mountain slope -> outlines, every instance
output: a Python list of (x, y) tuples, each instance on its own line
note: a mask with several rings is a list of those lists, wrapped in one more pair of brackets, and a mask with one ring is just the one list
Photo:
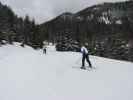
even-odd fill
[(126, 62), (108, 59), (99, 57), (91, 56), (90, 59), (93, 65), (97, 68), (91, 71), (81, 70), (77, 68), (72, 67), (80, 67), (81, 65), (80, 61), (81, 55), (80, 53), (68, 52), (57, 52), (53, 46), (48, 46), (48, 51), (47, 55), (43, 55), (41, 50), (35, 51), (31, 48), (27, 46), (25, 48), (21, 48), (17, 42), (16, 46), (8, 45), (4, 46), (0, 48), (0, 100), (69, 100), (90, 100), (88, 99), (95, 100), (132, 100), (133, 98), (132, 91), (133, 93), (133, 77), (132, 79), (133, 71), (133, 63)]
[[(133, 1), (124, 1), (126, 2), (109, 3), (105, 3), (97, 5), (92, 6), (82, 10), (74, 14), (68, 13), (64, 13), (60, 15), (52, 20), (41, 25), (41, 28), (45, 30), (44, 33), (48, 35), (48, 40), (57, 44), (57, 50), (63, 51), (67, 51), (66, 50), (66, 49), (60, 47), (64, 46), (67, 49), (70, 44), (74, 48), (70, 50), (75, 52), (75, 48), (73, 44), (74, 43), (69, 41), (69, 40), (73, 40), (75, 42), (77, 42), (78, 46), (83, 43), (87, 43), (89, 44), (89, 48), (93, 54), (104, 57), (123, 60), (133, 61), (133, 34), (133, 28), (132, 30), (133, 24)], [(66, 36), (70, 37), (67, 42), (63, 41)], [(65, 44), (69, 43), (69, 45)]]

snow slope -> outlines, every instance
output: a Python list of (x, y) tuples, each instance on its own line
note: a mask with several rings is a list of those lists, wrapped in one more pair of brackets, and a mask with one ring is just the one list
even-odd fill
[(91, 56), (90, 58), (93, 65), (97, 68), (91, 71), (81, 70), (77, 68), (72, 68), (81, 66), (80, 60), (81, 56), (80, 53), (66, 52), (56, 52), (53, 46), (49, 46), (47, 55), (43, 54), (41, 50), (36, 51), (31, 48), (27, 46), (26, 48), (21, 48), (17, 42), (14, 46), (8, 45), (0, 47), (0, 100), (133, 100), (133, 77), (132, 79), (133, 73), (133, 63), (114, 60), (103, 58)]

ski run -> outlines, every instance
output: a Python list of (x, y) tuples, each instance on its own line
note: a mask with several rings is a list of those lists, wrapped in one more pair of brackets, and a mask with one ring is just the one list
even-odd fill
[(7, 45), (0, 47), (0, 100), (133, 100), (133, 63), (123, 61), (115, 60), (99, 57), (94, 56), (90, 56), (90, 61), (91, 59), (92, 64), (95, 69), (89, 71), (87, 70), (82, 70), (78, 68), (81, 67), (81, 54), (73, 52), (57, 52), (54, 46), (48, 46), (46, 55), (42, 53), (42, 50), (35, 50), (30, 47), (26, 46), (25, 48), (20, 47), (18, 42), (13, 45)]

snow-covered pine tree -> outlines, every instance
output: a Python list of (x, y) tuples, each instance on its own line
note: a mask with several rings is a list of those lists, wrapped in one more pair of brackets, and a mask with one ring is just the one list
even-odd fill
[(56, 50), (59, 51), (79, 51), (79, 44), (74, 38), (73, 40), (72, 32), (70, 31), (66, 31), (61, 33), (60, 33), (58, 37), (57, 35), (57, 39)]

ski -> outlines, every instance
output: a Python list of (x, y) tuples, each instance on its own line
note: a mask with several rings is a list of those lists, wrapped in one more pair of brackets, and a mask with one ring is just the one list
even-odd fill
[(95, 67), (89, 68), (90, 67), (83, 68), (74, 66), (71, 68), (75, 68), (80, 70), (84, 70), (91, 71), (97, 69)]

